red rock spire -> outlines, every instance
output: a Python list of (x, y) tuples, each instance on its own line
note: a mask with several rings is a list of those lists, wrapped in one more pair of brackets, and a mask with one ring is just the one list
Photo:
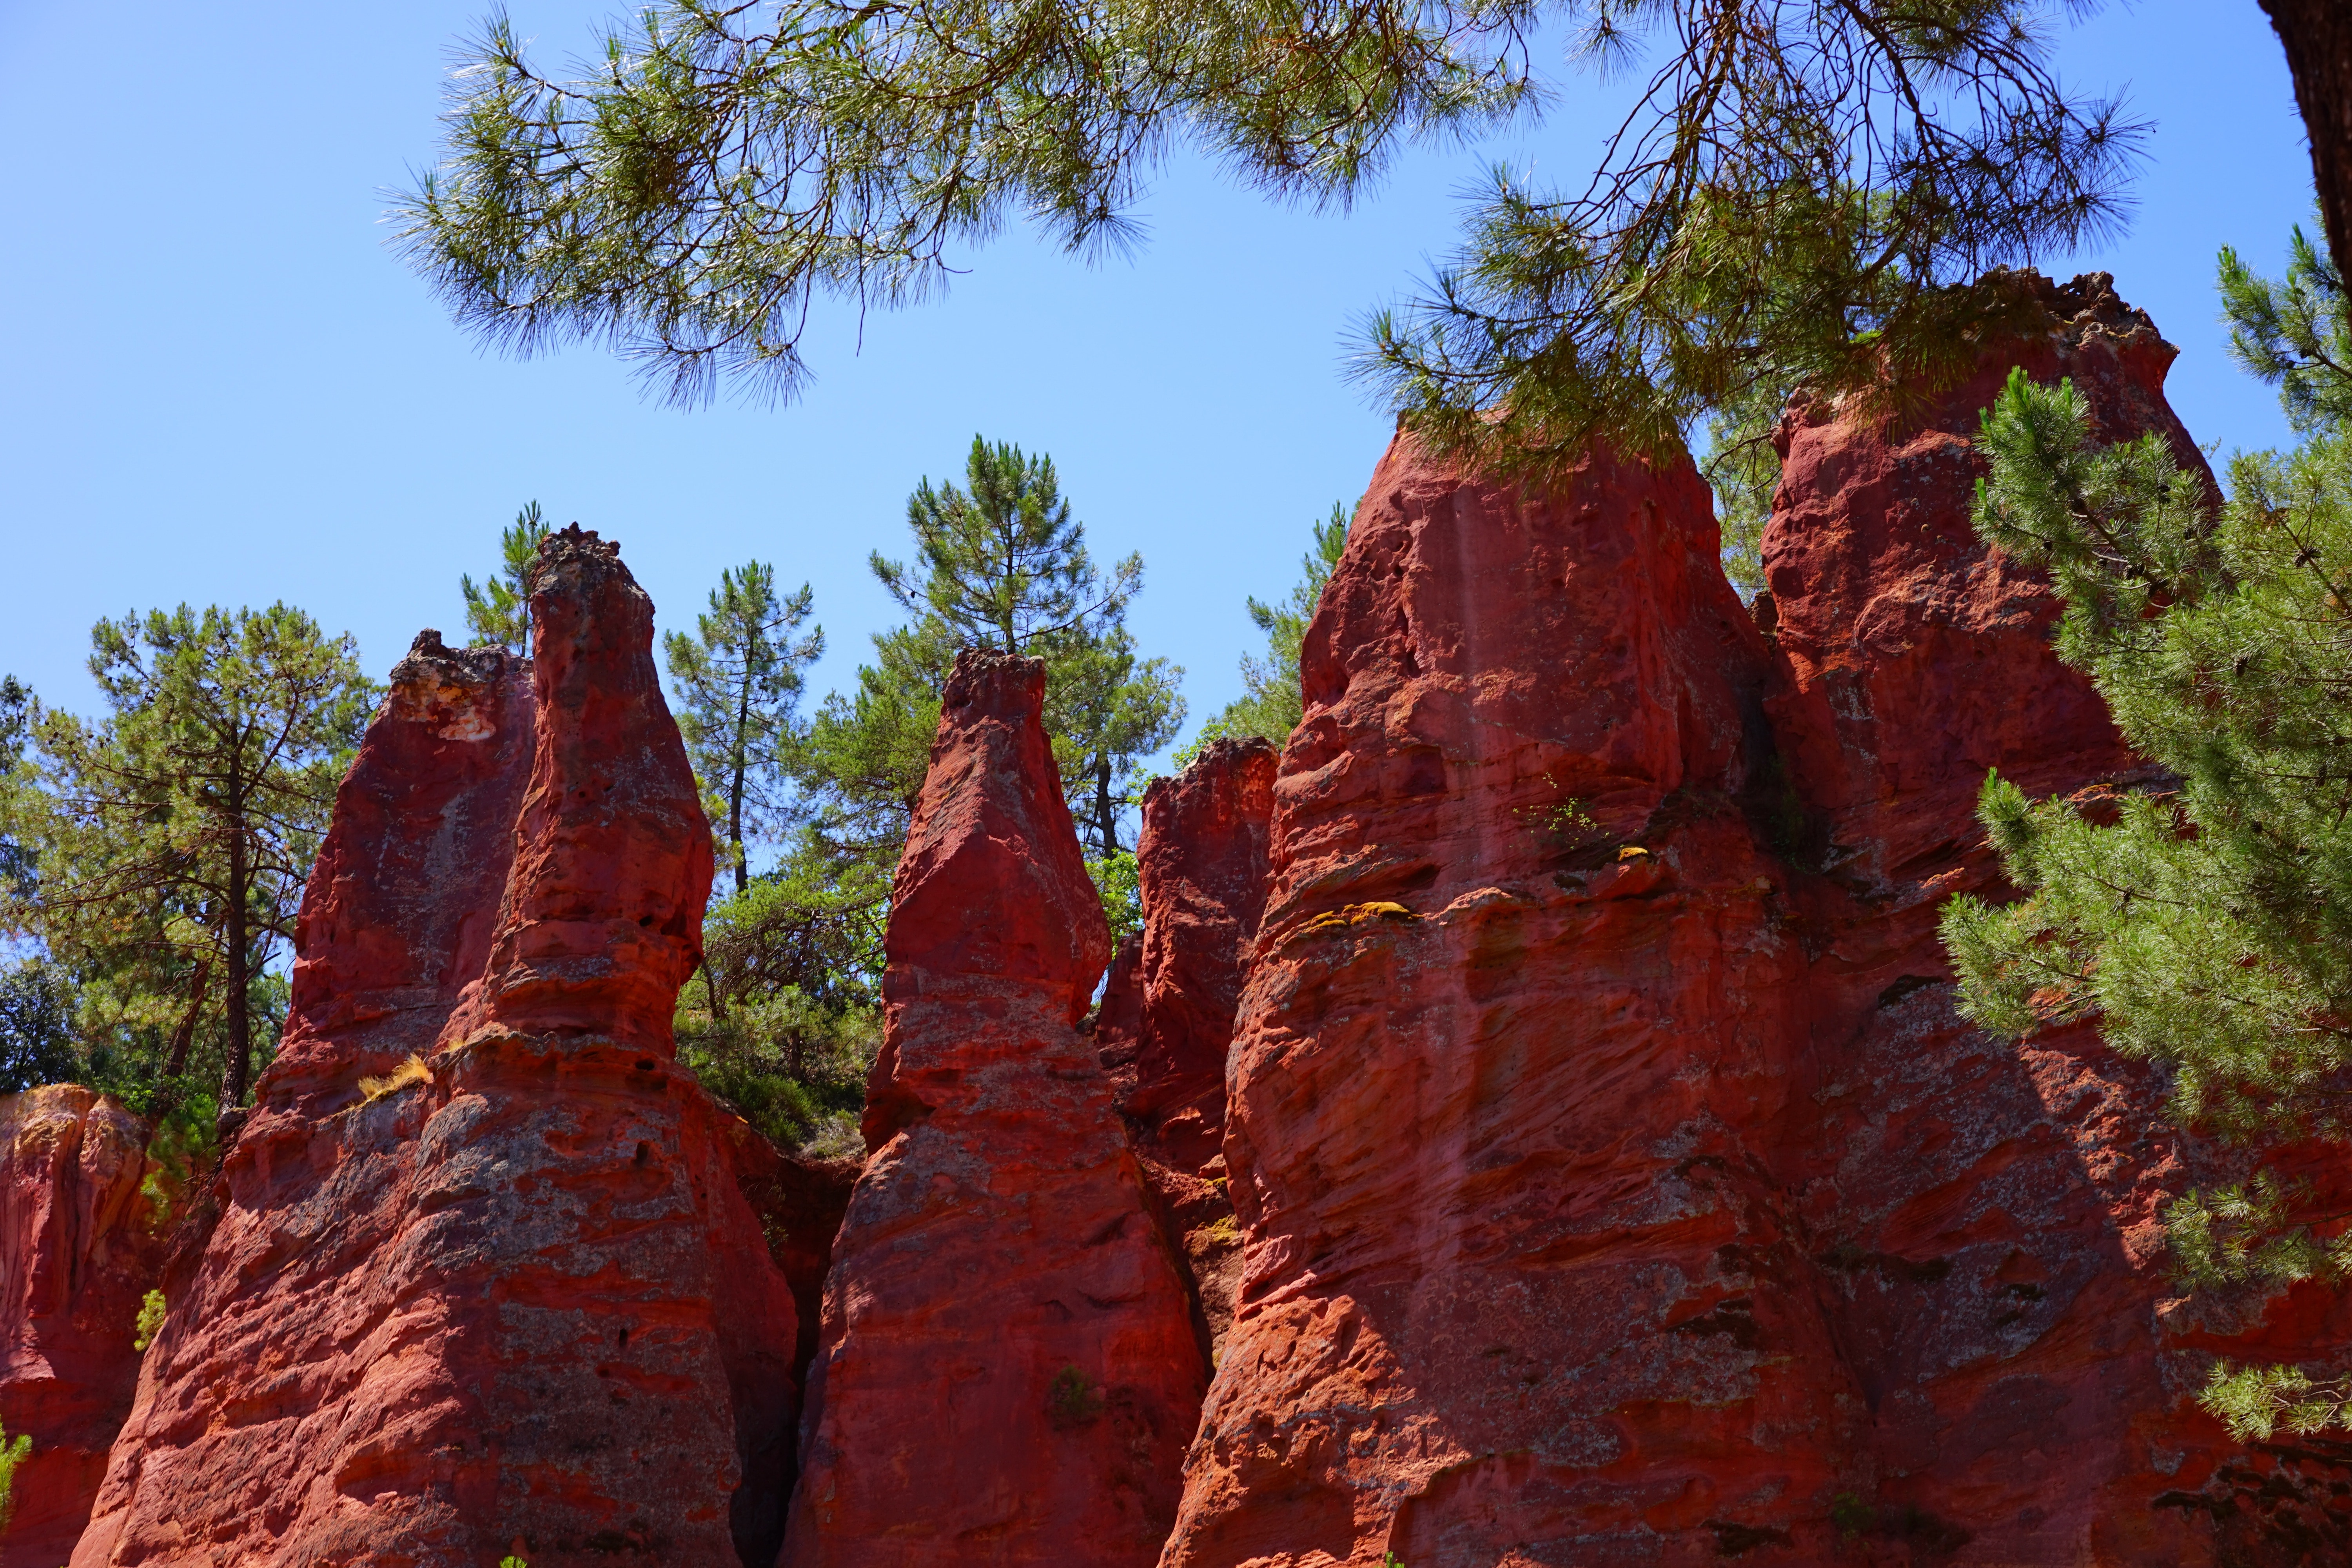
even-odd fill
[(1173, 1514), (1179, 1459), (1192, 1430), (1205, 1370), (1178, 1271), (1156, 1226), (1091, 1041), (1076, 1030), (1108, 954), (1107, 929), (1075, 837), (1040, 717), (1045, 668), (1039, 660), (980, 651), (959, 656), (895, 886), (887, 942), (886, 1041), (873, 1075), (866, 1129), (878, 1145), (855, 1191), (835, 1255), (784, 1564), (796, 1568), (940, 1562), (972, 1552), (998, 1565), (1150, 1568)]

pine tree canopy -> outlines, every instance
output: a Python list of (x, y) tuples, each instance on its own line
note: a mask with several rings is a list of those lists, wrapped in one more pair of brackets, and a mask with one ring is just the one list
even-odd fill
[(790, 397), (806, 377), (799, 342), (818, 298), (897, 307), (943, 289), (957, 257), (1021, 216), (1076, 252), (1128, 242), (1152, 175), (1181, 147), (1207, 153), (1244, 184), (1280, 198), (1347, 205), (1408, 140), (1466, 139), (1535, 117), (1558, 88), (1533, 70), (1531, 35), (1553, 27), (1592, 70), (1647, 69), (1646, 89), (1583, 187), (1555, 192), (1503, 170), (1470, 216), (1466, 246), (1420, 300), (1370, 323), (1363, 370), (1433, 439), (1547, 461), (1602, 430), (1647, 447), (1674, 439), (1695, 415), (1757, 385), (1841, 387), (1935, 364), (1982, 302), (1966, 287), (1989, 268), (2074, 247), (2115, 226), (2142, 128), (2061, 85), (2049, 61), (2053, 33), (2040, 0), (1370, 0), (1350, 6), (916, 5), (878, 10), (830, 0), (772, 0), (722, 8), (662, 0), (605, 33), (592, 73), (568, 81), (541, 72), (503, 16), (488, 22), (453, 76), (442, 157), (401, 207), (404, 242), (465, 324), (520, 353), (580, 339), (613, 343), (678, 400), (705, 398), (720, 381)]
[(499, 572), (479, 587), (469, 575), (461, 575), (461, 589), (473, 646), (503, 646), (528, 657), (530, 652), (530, 623), (527, 574), (548, 531), (538, 502), (532, 500), (520, 510), (512, 526), (501, 531), (501, 564)]
[(814, 593), (807, 584), (788, 597), (777, 595), (772, 567), (756, 561), (725, 570), (693, 635), (671, 631), (664, 640), (666, 663), (680, 699), (678, 724), (721, 841), (720, 864), (732, 864), (738, 894), (750, 887), (745, 844), (779, 836), (797, 821), (786, 770), (786, 754), (797, 733), (794, 710), (803, 684), (802, 670), (824, 652), (822, 627), (796, 636), (811, 612)]
[[(79, 1027), (92, 1037), (115, 1039), (131, 1058), (122, 1083), (160, 1110), (194, 1089), (180, 1082), (200, 1037), (218, 1047), (220, 1107), (242, 1103), (257, 1039), (266, 1044), (283, 1008), (284, 981), (267, 970), (272, 954), (292, 942), (295, 912), (341, 777), (374, 702), (349, 637), (328, 638), (307, 615), (279, 604), (263, 611), (178, 608), (97, 625), (89, 665), (110, 712), (96, 725), (60, 711), (38, 711), (31, 727), (31, 757), (5, 796), (5, 831), (35, 858), (35, 886), (7, 903), (6, 924), (37, 937), (79, 984)], [(87, 1076), (107, 1079), (107, 1063)]]
[[(2221, 1131), (2271, 1141), (2352, 1132), (2352, 379), (2336, 350), (2347, 330), (2341, 279), (2298, 242), (2294, 272), (2281, 284), (2254, 278), (2224, 252), (2221, 286), (2242, 360), (2276, 383), (2307, 437), (2294, 451), (2238, 456), (2225, 500), (2181, 466), (2159, 436), (2103, 447), (2088, 437), (2086, 405), (2071, 385), (2035, 386), (2018, 372), (1985, 418), (1978, 525), (1986, 541), (2050, 573), (2066, 605), (2056, 644), (2063, 658), (2090, 674), (2132, 747), (2176, 782), (2126, 797), (2113, 820), (2093, 820), (2064, 801), (2033, 801), (1996, 774), (1986, 782), (1979, 814), (2021, 900), (2003, 906), (1962, 897), (1947, 908), (1943, 931), (1962, 981), (1962, 1011), (1995, 1032), (2021, 1037), (2052, 1022), (2095, 1016), (2111, 1045), (2171, 1068), (2179, 1114)], [(2188, 1195), (2167, 1216), (2189, 1278), (2210, 1283), (2346, 1273), (2352, 1240), (2318, 1241), (2294, 1192), (2267, 1177), (2249, 1186)], [(2340, 1423), (2347, 1389), (2310, 1384), (2294, 1368), (2221, 1369), (2206, 1402), (2244, 1434)]]

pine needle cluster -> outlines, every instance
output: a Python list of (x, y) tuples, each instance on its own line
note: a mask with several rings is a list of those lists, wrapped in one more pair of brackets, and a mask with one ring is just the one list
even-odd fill
[[(1993, 1031), (2017, 1037), (2069, 1018), (2096, 1017), (2110, 1044), (2168, 1068), (2179, 1116), (2228, 1134), (2267, 1142), (2352, 1134), (2352, 380), (2333, 351), (2347, 331), (2342, 279), (2297, 237), (2296, 270), (2284, 285), (2255, 279), (2225, 252), (2223, 296), (2248, 367), (2286, 385), (2286, 405), (2307, 437), (2294, 451), (2238, 456), (2226, 500), (2182, 467), (2159, 436), (2107, 447), (2091, 439), (2086, 404), (2072, 385), (2035, 386), (2019, 371), (1985, 416), (1982, 446), (1991, 462), (1975, 512), (1984, 539), (2050, 574), (2067, 605), (2056, 638), (2062, 657), (2090, 674), (2134, 750), (2171, 774), (2171, 786), (2127, 795), (2113, 821), (2094, 820), (2063, 801), (2032, 800), (1998, 774), (1986, 781), (1979, 816), (2022, 900), (2002, 906), (1962, 897), (1947, 908), (1943, 932), (1962, 979), (1962, 1011)], [(2246, 1185), (2188, 1196), (2168, 1214), (2174, 1244), (2191, 1283), (2346, 1277), (2352, 1255), (2343, 1215), (2315, 1210), (2306, 1194), (2267, 1174)], [(2347, 1390), (2288, 1368), (2223, 1369), (2207, 1393), (2210, 1405), (2246, 1434), (2337, 1422)]]
[(660, 1), (603, 35), (597, 55), (564, 79), (536, 67), (503, 16), (487, 25), (453, 79), (443, 153), (397, 214), (409, 255), (467, 325), (519, 353), (580, 340), (611, 345), (677, 401), (705, 399), (722, 381), (788, 398), (806, 381), (801, 342), (819, 300), (896, 308), (941, 289), (962, 251), (1024, 220), (1076, 253), (1128, 244), (1150, 179), (1179, 148), (1203, 152), (1243, 185), (1320, 205), (1349, 203), (1410, 140), (1470, 140), (1537, 112), (1551, 89), (1530, 63), (1536, 28), (1568, 29), (1581, 65), (1607, 76), (1654, 62), (1588, 184), (1564, 195), (1497, 169), (1460, 254), (1421, 299), (1369, 322), (1361, 370), (1438, 443), (1538, 466), (1575, 455), (1596, 432), (1649, 449), (1674, 442), (1696, 416), (1752, 391), (1904, 384), (1950, 358), (1956, 331), (2001, 304), (1966, 287), (1989, 268), (2093, 240), (2116, 226), (2142, 127), (2057, 79), (2048, 7), (2034, 0), (1109, 0), (1069, 7), (1017, 0), (919, 0), (879, 8), (835, 0)]

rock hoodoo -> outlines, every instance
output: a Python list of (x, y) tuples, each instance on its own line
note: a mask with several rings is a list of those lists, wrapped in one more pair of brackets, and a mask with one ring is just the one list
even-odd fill
[(139, 1362), (133, 1333), (143, 1297), (161, 1279), (163, 1245), (155, 1206), (142, 1191), (150, 1129), (145, 1121), (85, 1088), (63, 1084), (0, 1098), (0, 1417), (9, 1441), (29, 1437), (32, 1450), (13, 1479), (13, 1521), (0, 1536), (0, 1568), (54, 1568), (72, 1554), (103, 1478), (110, 1447), (131, 1406)]
[(1157, 779), (1144, 792), (1137, 857), (1144, 929), (1114, 966), (1097, 1016), (1097, 1038), (1167, 1228), (1181, 1241), (1208, 1346), (1213, 1356), (1229, 1328), (1239, 1263), (1239, 1234), (1223, 1184), (1224, 1070), (1245, 963), (1265, 906), (1272, 791), (1278, 753), (1270, 743), (1254, 740), (1213, 742), (1179, 776)]
[(2137, 779), (2095, 696), (2048, 647), (2048, 591), (1978, 545), (1968, 523), (1976, 415), (2012, 363), (2074, 375), (2116, 435), (2179, 428), (2160, 400), (2168, 348), (2096, 278), (2063, 291), (2033, 279), (2047, 326), (1988, 352), (1980, 374), (1922, 414), (1807, 405), (1784, 426), (1789, 459), (1765, 552), (1779, 627), (1769, 642), (1721, 580), (1709, 499), (1685, 460), (1649, 468), (1599, 450), (1549, 491), (1528, 494), (1450, 469), (1401, 439), (1377, 474), (1306, 645), (1307, 715), (1275, 784), (1274, 886), (1235, 1031), (1226, 1150), (1246, 1238), (1240, 1304), (1188, 1463), (1183, 1513), (1163, 1562), (1179, 1565), (1758, 1562), (2297, 1563), (2344, 1551), (2341, 1455), (2233, 1445), (2190, 1400), (2208, 1354), (2286, 1330), (2312, 1354), (2350, 1344), (2340, 1304), (2290, 1296), (2186, 1321), (2161, 1253), (2160, 1203), (2227, 1162), (2163, 1127), (2149, 1077), (2104, 1052), (2091, 1031), (2011, 1048), (1958, 1020), (1933, 920), (1948, 893), (1998, 883), (1971, 809), (1989, 765), (2042, 790), (2128, 788)]
[(730, 1169), (729, 1118), (674, 1064), (667, 1020), (677, 987), (696, 963), (712, 853), (690, 772), (654, 677), (651, 606), (608, 544), (573, 528), (549, 539), (532, 572), (533, 663), (493, 650), (452, 654), (429, 632), (402, 665), (342, 790), (305, 900), (287, 1042), (215, 1183), (216, 1223), (151, 1353), (77, 1565), (209, 1563), (229, 1560), (490, 1563), (515, 1550), (535, 1563), (761, 1564), (773, 1555), (792, 1462), (793, 1306)]
[[(1685, 457), (1643, 463), (1601, 447), (1547, 487), (1491, 482), (1398, 439), (1376, 473), (1305, 645), (1305, 721), (1284, 750), (1225, 743), (1146, 794), (1138, 863), (1146, 928), (1085, 1020), (1110, 945), (1041, 722), (1042, 663), (979, 651), (957, 660), (892, 895), (863, 1166), (785, 1156), (713, 1101), (672, 1058), (671, 1008), (698, 956), (711, 837), (651, 665), (651, 607), (608, 543), (572, 529), (548, 540), (533, 573), (534, 658), (417, 640), (346, 779), (304, 901), (288, 1032), (165, 1282), (171, 1309), (131, 1391), (130, 1322), (161, 1250), (141, 1222), (143, 1124), (70, 1087), (0, 1100), (0, 1414), (40, 1444), (0, 1568), (54, 1568), (86, 1511), (74, 1568), (210, 1568), (225, 1563), (793, 1568), (1484, 1568), (1619, 1564), (2281, 1565), (2352, 1559), (2352, 1448), (2326, 1441), (2237, 1445), (2193, 1401), (2215, 1354), (2352, 1368), (2352, 1302), (2319, 1287), (2179, 1299), (2164, 1254), (2164, 1204), (2249, 1163), (2166, 1124), (2158, 1080), (2079, 1025), (2012, 1047), (1959, 1020), (1935, 920), (1950, 893), (2003, 891), (1972, 812), (1986, 769), (2090, 802), (2157, 786), (2048, 641), (2056, 603), (1969, 528), (1978, 416), (2012, 364), (2075, 380), (2111, 437), (2158, 430), (2197, 460), (2161, 390), (2172, 351), (2105, 279), (2011, 277), (2021, 325), (1934, 396), (1793, 405), (1757, 607), (1726, 584), (1710, 495)], [(2340, 1150), (2298, 1166), (2342, 1196)]]
[(1181, 1455), (1192, 1432), (1206, 1372), (1185, 1294), (1089, 1039), (1077, 1031), (1109, 951), (1098, 899), (1086, 872), (1042, 722), (1043, 662), (970, 651), (958, 658), (894, 889), (887, 946), (885, 1042), (872, 1075), (865, 1131), (872, 1150), (835, 1246), (784, 1563), (793, 1568), (967, 1562), (1066, 1567), (1151, 1564), (1173, 1517)]

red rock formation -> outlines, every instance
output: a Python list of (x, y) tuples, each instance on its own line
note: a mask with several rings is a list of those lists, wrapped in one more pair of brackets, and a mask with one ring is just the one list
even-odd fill
[(784, 1563), (799, 1568), (965, 1562), (1076, 1567), (1152, 1563), (1173, 1514), (1178, 1461), (1193, 1426), (1204, 1371), (1178, 1271), (1154, 1224), (1104, 1075), (1077, 1028), (1109, 951), (1098, 901), (1081, 858), (1042, 724), (1043, 663), (1001, 654), (960, 656), (896, 880), (887, 941), (885, 1045), (872, 1074), (866, 1132), (874, 1148), (836, 1243)]
[[(674, 1065), (667, 1021), (677, 986), (696, 963), (712, 858), (692, 778), (652, 672), (652, 607), (607, 544), (572, 529), (548, 541), (533, 571), (534, 663), (445, 650), (429, 632), (403, 665), (338, 798), (337, 817), (307, 892), (288, 1041), (214, 1187), (218, 1218), (191, 1279), (176, 1287), (77, 1565), (345, 1561), (487, 1563), (515, 1549), (534, 1563), (762, 1564), (772, 1554), (792, 1464), (793, 1306), (732, 1170), (744, 1131)], [(436, 1041), (426, 1078), (366, 1094), (360, 1077)]]
[(1139, 964), (1142, 1002), (1135, 1083), (1123, 1106), (1179, 1169), (1192, 1171), (1218, 1157), (1223, 1131), (1225, 1060), (1241, 990), (1242, 963), (1263, 913), (1266, 893), (1268, 827), (1277, 752), (1267, 742), (1213, 742), (1181, 776), (1155, 780), (1145, 793), (1137, 858), (1144, 922)]
[(1144, 934), (1122, 948), (1098, 1010), (1096, 1034), (1167, 1230), (1180, 1239), (1210, 1352), (1213, 1356), (1230, 1326), (1239, 1268), (1239, 1234), (1223, 1184), (1224, 1068), (1248, 950), (1264, 910), (1276, 749), (1265, 741), (1215, 741), (1178, 777), (1156, 779), (1145, 792), (1137, 858)]
[(2043, 582), (1977, 542), (1968, 514), (1980, 464), (1970, 440), (2012, 363), (2042, 380), (2071, 377), (2108, 440), (2158, 430), (2194, 470), (2204, 463), (2161, 394), (2175, 351), (2096, 274), (2060, 289), (2029, 275), (2015, 279), (2048, 313), (2045, 329), (1988, 357), (1972, 378), (1902, 423), (1809, 403), (1783, 421), (1784, 475), (1763, 552), (1790, 679), (1769, 704), (1828, 876), (1807, 913), (1813, 942), (1803, 1083), (1812, 1112), (1781, 1165), (1826, 1269), (1841, 1335), (1870, 1409), (1869, 1458), (1847, 1481), (1864, 1518), (1945, 1521), (1928, 1532), (1971, 1537), (1962, 1560), (1993, 1563), (2286, 1563), (2352, 1554), (2352, 1528), (2328, 1489), (2352, 1480), (2352, 1453), (2247, 1451), (2188, 1402), (2213, 1352), (2263, 1355), (2265, 1337), (2320, 1351), (2352, 1347), (2352, 1312), (2308, 1287), (2275, 1301), (2174, 1300), (2160, 1215), (2171, 1196), (2242, 1168), (2242, 1161), (2172, 1131), (2150, 1073), (2107, 1052), (2091, 1028), (2071, 1028), (2011, 1047), (1966, 1027), (1954, 1013), (1935, 919), (1951, 893), (2003, 889), (1973, 816), (1975, 795), (1991, 767), (2034, 794), (2104, 794), (2142, 777), (2085, 678), (2056, 661), (2047, 640), (2060, 607)]
[(58, 1085), (0, 1098), (0, 1423), (9, 1442), (28, 1436), (33, 1449), (15, 1475), (13, 1521), (0, 1536), (0, 1568), (55, 1568), (71, 1554), (106, 1469), (108, 1451), (131, 1406), (140, 1356), (132, 1342), (142, 1298), (160, 1278), (162, 1244), (153, 1206), (141, 1193), (150, 1127), (118, 1105), (79, 1085)]
[(2095, 279), (2044, 295), (2048, 331), (1989, 353), (1981, 374), (1904, 426), (1861, 408), (1800, 411), (1767, 552), (1780, 647), (1769, 646), (1720, 578), (1709, 499), (1684, 459), (1654, 469), (1597, 452), (1549, 492), (1490, 484), (1396, 445), (1376, 476), (1306, 646), (1307, 714), (1276, 784), (1274, 888), (1236, 1028), (1226, 1150), (1246, 1237), (1242, 1300), (1192, 1453), (1170, 1568), (1231, 1564), (1825, 1562), (2150, 1564), (2322, 1561), (2347, 1549), (2326, 1449), (2249, 1454), (2192, 1407), (2204, 1350), (2274, 1336), (2351, 1345), (2343, 1305), (2312, 1291), (2185, 1312), (2164, 1269), (2158, 1211), (2214, 1157), (2164, 1129), (2147, 1079), (2082, 1032), (2012, 1048), (1958, 1024), (1933, 918), (1950, 891), (1998, 885), (1971, 812), (1987, 765), (2040, 789), (2104, 787), (2131, 768), (2093, 693), (2047, 647), (2047, 592), (1977, 545), (1967, 520), (1976, 412), (2013, 361), (2074, 375), (2115, 432), (2178, 428), (2160, 402), (2167, 349)]

